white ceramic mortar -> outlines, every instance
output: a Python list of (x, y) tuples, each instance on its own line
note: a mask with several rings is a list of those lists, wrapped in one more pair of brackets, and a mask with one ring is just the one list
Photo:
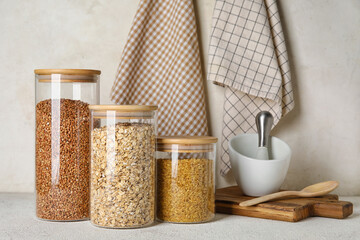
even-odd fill
[(258, 150), (258, 134), (241, 134), (230, 139), (229, 144), (229, 151), (232, 170), (237, 183), (246, 195), (253, 196), (261, 196), (275, 192), (279, 190), (287, 174), (291, 156), (291, 149), (285, 142), (275, 137), (270, 137), (269, 155), (271, 159), (269, 160), (260, 160), (255, 158)]

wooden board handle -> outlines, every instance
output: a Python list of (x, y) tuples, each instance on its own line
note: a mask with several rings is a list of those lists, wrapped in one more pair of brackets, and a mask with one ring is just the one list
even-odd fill
[(353, 213), (353, 205), (351, 202), (341, 201), (328, 201), (324, 202), (318, 202), (313, 204), (312, 207), (312, 214), (313, 216), (324, 217), (332, 218), (343, 219), (349, 216)]

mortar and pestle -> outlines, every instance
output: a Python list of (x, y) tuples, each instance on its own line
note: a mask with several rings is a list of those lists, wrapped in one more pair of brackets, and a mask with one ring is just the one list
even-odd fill
[(278, 192), (287, 174), (291, 156), (291, 149), (284, 141), (270, 135), (271, 128), (273, 123), (273, 118), (270, 112), (264, 111), (258, 113), (255, 120), (257, 128), (258, 134), (241, 134), (234, 137), (229, 141), (229, 146), (230, 160), (234, 176), (237, 183), (246, 196), (264, 196), (240, 203), (240, 206), (250, 206), (270, 200), (288, 197), (313, 197), (325, 195), (339, 186), (338, 182), (334, 181), (329, 181), (316, 184), (307, 187), (300, 191), (288, 191)]
[(261, 196), (272, 193), (277, 192), (285, 179), (289, 166), (291, 155), (291, 149), (285, 142), (276, 137), (270, 136), (270, 133), (273, 122), (272, 114), (266, 111), (262, 111), (256, 115), (256, 122), (258, 134), (241, 134), (234, 137), (229, 141), (229, 150), (232, 169), (236, 182), (246, 195), (251, 196)]

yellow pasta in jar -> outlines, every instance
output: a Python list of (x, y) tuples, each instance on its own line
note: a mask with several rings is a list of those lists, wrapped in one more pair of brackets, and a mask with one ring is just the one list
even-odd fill
[(205, 159), (190, 158), (188, 159), (180, 159), (175, 161), (170, 159), (157, 159), (157, 194), (158, 199), (157, 212), (157, 217), (163, 221), (181, 223), (193, 223), (209, 221), (213, 218), (215, 212), (214, 197), (213, 164), (213, 160)]

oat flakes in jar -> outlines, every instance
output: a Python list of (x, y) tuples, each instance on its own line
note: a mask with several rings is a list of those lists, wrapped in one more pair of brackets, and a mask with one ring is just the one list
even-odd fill
[(156, 116), (157, 106), (133, 105), (89, 105), (91, 112), (91, 185), (90, 195), (91, 223), (97, 226), (111, 228), (130, 228), (143, 227), (152, 224), (155, 219), (155, 176)]
[(89, 219), (90, 189), (89, 185), (90, 169), (90, 112), (88, 104), (99, 104), (99, 79), (100, 71), (83, 69), (35, 69), (36, 105), (36, 144), (35, 148), (36, 168), (36, 216), (41, 219), (57, 221), (71, 221)]
[(157, 137), (157, 218), (161, 221), (176, 223), (198, 223), (210, 221), (215, 217), (215, 169), (216, 147), (217, 138), (208, 136), (196, 136), (192, 137), (188, 136), (166, 137)]

